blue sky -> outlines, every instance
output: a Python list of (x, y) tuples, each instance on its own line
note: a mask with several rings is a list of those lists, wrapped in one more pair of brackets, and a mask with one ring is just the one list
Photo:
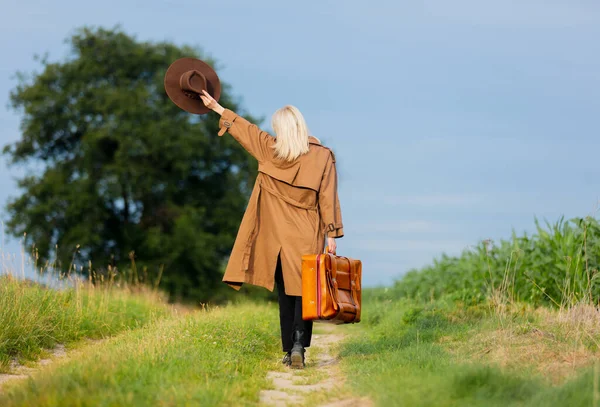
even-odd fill
[[(335, 150), (340, 174), (340, 193), (346, 236), (338, 242), (340, 254), (364, 260), (364, 285), (388, 284), (409, 269), (427, 264), (442, 253), (457, 254), (482, 239), (508, 237), (512, 231), (532, 231), (534, 215), (554, 222), (561, 216), (571, 217), (595, 214), (600, 194), (600, 45), (600, 3), (591, 0), (451, 1), (371, 1), (327, 0), (296, 2), (266, 1), (232, 1), (202, 2), (187, 0), (104, 1), (100, 2), (27, 0), (4, 4), (0, 20), (0, 146), (19, 139), (19, 114), (5, 109), (16, 70), (31, 72), (39, 67), (32, 55), (48, 52), (51, 60), (60, 60), (68, 54), (63, 40), (82, 24), (111, 27), (117, 24), (141, 40), (169, 40), (181, 44), (198, 45), (221, 63), (220, 78), (231, 85), (249, 113), (267, 118), (283, 104), (295, 104), (304, 114), (313, 134)], [(0, 203), (17, 193), (13, 179), (20, 174), (18, 168), (7, 169), (3, 157), (0, 161)], [(5, 252), (18, 253), (18, 243), (6, 242)]]

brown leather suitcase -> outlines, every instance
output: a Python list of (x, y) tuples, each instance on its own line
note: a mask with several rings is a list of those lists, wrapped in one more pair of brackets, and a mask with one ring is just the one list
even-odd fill
[(362, 266), (361, 261), (326, 253), (302, 256), (302, 311), (304, 320), (319, 320), (338, 324), (359, 322), (361, 314), (361, 288)]

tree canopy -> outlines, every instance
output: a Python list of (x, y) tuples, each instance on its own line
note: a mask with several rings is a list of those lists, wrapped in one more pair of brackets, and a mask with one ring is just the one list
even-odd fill
[[(67, 40), (71, 53), (62, 61), (53, 63), (43, 58), (41, 72), (19, 75), (18, 85), (10, 94), (12, 107), (22, 113), (21, 139), (3, 149), (12, 165), (39, 163), (34, 171), (19, 179), (20, 195), (7, 203), (7, 230), (16, 237), (27, 233), (28, 244), (34, 244), (42, 260), (56, 256), (64, 270), (71, 264), (75, 248), (79, 246), (76, 262), (87, 264), (89, 260), (97, 267), (128, 265), (133, 251), (138, 267), (145, 266), (153, 273), (164, 267), (163, 284), (175, 296), (206, 300), (220, 280), (224, 261), (229, 253), (249, 194), (256, 167), (255, 161), (230, 137), (217, 137), (218, 117), (214, 114), (198, 116), (183, 112), (168, 99), (163, 86), (164, 75), (170, 63), (183, 56), (202, 58), (214, 65), (214, 61), (204, 57), (198, 48), (163, 42), (142, 42), (120, 30), (83, 27)], [(220, 104), (235, 110), (240, 110), (224, 83)]]

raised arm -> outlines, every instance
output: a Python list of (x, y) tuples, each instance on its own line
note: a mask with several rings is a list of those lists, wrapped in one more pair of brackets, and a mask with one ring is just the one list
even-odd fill
[(268, 161), (273, 155), (273, 150), (271, 147), (275, 141), (273, 137), (234, 112), (221, 106), (206, 92), (201, 97), (205, 105), (217, 113), (221, 115), (219, 123), (220, 130), (218, 135), (222, 136), (227, 132), (233, 136), (248, 152), (260, 162)]
[(333, 154), (331, 154), (326, 165), (320, 187), (318, 199), (321, 218), (321, 227), (329, 239), (328, 245), (335, 247), (335, 242), (331, 240), (334, 238), (340, 238), (344, 236), (343, 228), (340, 204), (338, 195), (337, 180), (337, 173), (335, 165), (335, 160)]

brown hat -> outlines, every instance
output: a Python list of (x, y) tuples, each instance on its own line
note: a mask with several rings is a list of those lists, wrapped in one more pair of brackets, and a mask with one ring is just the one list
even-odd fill
[(205, 90), (218, 102), (221, 92), (221, 85), (218, 76), (211, 66), (200, 60), (193, 58), (181, 58), (172, 63), (166, 72), (164, 82), (165, 89), (168, 96), (178, 107), (191, 113), (200, 114), (204, 114), (210, 111), (203, 103), (199, 95)]

